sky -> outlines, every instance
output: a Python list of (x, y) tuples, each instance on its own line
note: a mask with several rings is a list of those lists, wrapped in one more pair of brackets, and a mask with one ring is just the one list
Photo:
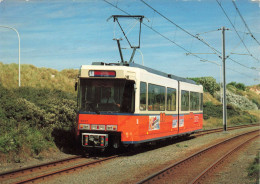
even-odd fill
[[(222, 77), (222, 27), (226, 27), (225, 35), (226, 75), (227, 84), (232, 81), (239, 82), (249, 85), (260, 84), (260, 0), (236, 0), (233, 4), (232, 0), (146, 0), (142, 1), (138, 0), (18, 0), (0, 0), (0, 62), (5, 64), (18, 63), (18, 38), (15, 31), (1, 26), (6, 26), (14, 28), (19, 32), (21, 44), (21, 64), (30, 64), (40, 67), (51, 68), (59, 70), (68, 69), (79, 69), (81, 65), (88, 65), (94, 62), (100, 62), (115, 63), (121, 60), (115, 39), (120, 39), (124, 60), (129, 61), (132, 51), (117, 23), (109, 16), (114, 15), (125, 15), (126, 11), (130, 15), (145, 15), (141, 25), (140, 48), (135, 52), (134, 62), (155, 69), (182, 77), (198, 77), (213, 76), (219, 83)], [(137, 19), (130, 18), (118, 18), (119, 22), (133, 47), (138, 45), (139, 31), (140, 25)]]

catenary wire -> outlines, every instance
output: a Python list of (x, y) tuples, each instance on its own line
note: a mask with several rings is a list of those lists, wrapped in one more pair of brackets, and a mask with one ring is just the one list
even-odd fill
[(236, 10), (238, 13), (241, 19), (245, 25), (245, 26), (247, 29), (250, 35), (258, 44), (259, 46), (260, 44), (260, 43), (254, 36), (248, 26), (242, 15), (239, 10), (234, 0), (232, 0), (233, 5), (235, 6)]
[(220, 2), (217, 0), (216, 1), (220, 7), (230, 23), (235, 31), (240, 40), (243, 44), (245, 48), (251, 57), (255, 59), (256, 61), (260, 62), (259, 59), (258, 59), (251, 54), (251, 53), (244, 42), (241, 37), (238, 33), (234, 25), (227, 14)]
[[(143, 0), (139, 0), (142, 2), (147, 6), (153, 10), (155, 12), (171, 23), (189, 35), (197, 39), (206, 45), (213, 50), (215, 54), (216, 54), (221, 58), (222, 58), (222, 56), (217, 54), (218, 53), (221, 54), (221, 52), (211, 46), (206, 42), (202, 39), (197, 36), (198, 35), (200, 34), (198, 34), (194, 35), (189, 32), (175, 23), (171, 20), (159, 12), (154, 8), (147, 3)], [(232, 61), (236, 63), (249, 69), (253, 70), (255, 70), (242, 64), (237, 61), (233, 60), (234, 59), (228, 58)], [(219, 29), (218, 30), (208, 31), (210, 32), (217, 31), (221, 30)], [(252, 54), (249, 55), (252, 56)], [(209, 32), (204, 32), (207, 33)]]
[[(193, 56), (198, 58), (202, 60), (207, 60), (205, 59), (200, 57), (195, 54), (191, 53), (189, 50), (183, 47), (177, 43), (167, 37), (158, 31), (156, 30), (152, 27), (148, 25), (143, 22), (142, 23), (142, 24), (156, 33), (167, 40), (174, 44), (185, 51), (186, 52)], [(107, 1), (108, 0), (102, 0), (105, 2), (116, 8), (126, 14), (131, 16), (131, 14), (130, 14), (124, 10)]]
[[(143, 21), (142, 24), (150, 29), (161, 36), (162, 37), (174, 44), (182, 49), (191, 55), (204, 61), (208, 61), (209, 60), (200, 57), (193, 53), (192, 53), (180, 45), (170, 39), (156, 30), (150, 26), (146, 24)], [(130, 14), (124, 10), (107, 1), (108, 0), (102, 0), (105, 2), (119, 10), (126, 14), (131, 16), (131, 14)], [(230, 58), (228, 59), (230, 59), (236, 63), (238, 63), (242, 66), (246, 66)], [(251, 68), (247, 67), (246, 68), (254, 70)], [(232, 69), (234, 71), (238, 73), (240, 73), (236, 71)], [(244, 73), (239, 72), (242, 74)], [(246, 75), (245, 73), (244, 75)]]
[(189, 35), (197, 39), (209, 47), (220, 57), (222, 56), (217, 54), (221, 54), (221, 52), (211, 46), (206, 42), (197, 36), (192, 34), (183, 28), (178, 25), (168, 18), (159, 12), (143, 0), (140, 1), (142, 2), (147, 6), (153, 10), (155, 12), (168, 21), (183, 31)]

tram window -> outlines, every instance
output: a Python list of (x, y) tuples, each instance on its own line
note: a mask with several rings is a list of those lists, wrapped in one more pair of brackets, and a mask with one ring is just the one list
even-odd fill
[(171, 88), (167, 88), (167, 110), (170, 111), (176, 111), (176, 89)]
[(181, 90), (181, 111), (189, 111), (189, 91)]
[(146, 100), (147, 86), (145, 82), (141, 82), (140, 85), (140, 110), (146, 110)]
[(203, 93), (200, 93), (200, 109), (202, 112), (203, 108)]
[(190, 92), (190, 110), (193, 111), (198, 111), (200, 107), (200, 94), (197, 92)]
[(149, 84), (148, 87), (148, 110), (151, 111), (164, 111), (165, 109), (165, 87), (151, 84)]
[(119, 79), (108, 79), (110, 80), (102, 79), (80, 79), (80, 110), (83, 111), (94, 113), (107, 112), (111, 112), (130, 113), (134, 112), (135, 100), (134, 81)]

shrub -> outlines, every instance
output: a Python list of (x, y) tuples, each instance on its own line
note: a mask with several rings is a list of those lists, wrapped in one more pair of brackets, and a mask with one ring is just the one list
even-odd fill
[[(221, 105), (215, 105), (211, 102), (208, 102), (203, 105), (203, 116), (205, 120), (209, 118), (209, 117), (222, 118), (223, 116), (223, 106)], [(240, 109), (237, 108), (229, 104), (227, 106), (227, 116), (229, 117), (240, 116)]]
[(244, 112), (244, 113), (238, 116), (234, 116), (230, 118), (229, 119), (229, 124), (231, 125), (246, 124), (251, 124), (256, 122), (257, 120), (257, 119), (254, 115), (250, 115), (249, 113)]
[(234, 86), (238, 89), (244, 91), (246, 90), (246, 86), (245, 85), (241, 83), (238, 83)]
[(226, 85), (229, 85), (234, 86), (236, 89), (244, 91), (246, 90), (246, 86), (242, 83), (231, 82)]
[(220, 89), (220, 87), (218, 83), (216, 83), (216, 79), (215, 79), (212, 77), (202, 77), (200, 78), (190, 78), (193, 80), (198, 84), (204, 85), (203, 86), (203, 88), (205, 92), (209, 92), (212, 95), (217, 91), (221, 90)]
[(236, 86), (236, 82), (231, 82), (226, 85), (229, 85)]
[(211, 102), (206, 102), (203, 106), (203, 116), (205, 120), (209, 118), (209, 117), (213, 117), (220, 118), (222, 117), (222, 106), (220, 105), (215, 105)]
[(255, 100), (257, 99), (252, 99), (252, 102), (256, 104), (258, 108), (259, 109), (260, 109), (260, 105), (259, 101)]
[(54, 145), (54, 138), (52, 134), (53, 130), (59, 128), (68, 130), (74, 127), (76, 116), (76, 95), (70, 93), (57, 90), (43, 89), (38, 89), (27, 87), (22, 87), (18, 89), (6, 89), (0, 83), (0, 152), (7, 154), (8, 153), (15, 153), (7, 155), (13, 155), (17, 158), (23, 149), (28, 149), (30, 155), (38, 155), (41, 151), (45, 150)]
[[(29, 154), (32, 155), (38, 155), (41, 151), (49, 148), (49, 147), (54, 144), (52, 143), (53, 139), (51, 136), (51, 130), (49, 129), (40, 129), (33, 127), (31, 127), (26, 124), (22, 123), (16, 124), (11, 121), (2, 122), (2, 123), (0, 127), (1, 129), (0, 134), (1, 132), (0, 141), (0, 152), (7, 154), (8, 153), (16, 153), (17, 155), (21, 153), (22, 152), (22, 148), (26, 147), (29, 148)], [(3, 128), (5, 127), (10, 127), (8, 128)]]
[[(242, 110), (257, 110), (258, 108), (256, 104), (246, 98), (246, 97), (232, 93), (231, 91), (227, 90), (226, 93), (227, 102), (232, 105)], [(220, 95), (219, 93), (215, 93), (215, 97), (220, 100)]]

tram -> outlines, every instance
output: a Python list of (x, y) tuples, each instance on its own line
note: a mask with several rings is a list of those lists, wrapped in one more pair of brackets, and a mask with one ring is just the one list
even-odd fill
[(152, 142), (181, 135), (188, 135), (193, 133), (202, 129), (203, 123), (203, 89), (202, 85), (197, 85), (194, 81), (179, 77), (152, 69), (135, 63), (110, 63), (96, 62), (91, 65), (82, 65), (79, 71), (79, 75), (76, 87), (78, 91), (78, 106), (76, 136), (78, 141), (83, 148), (90, 149), (96, 148), (103, 149), (111, 147), (115, 148), (132, 145)]

